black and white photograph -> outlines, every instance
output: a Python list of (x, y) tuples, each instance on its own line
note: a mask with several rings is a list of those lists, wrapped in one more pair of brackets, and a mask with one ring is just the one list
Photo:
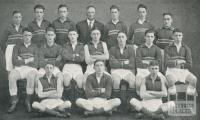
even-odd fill
[(0, 120), (198, 120), (200, 117), (200, 100), (199, 96), (200, 90), (200, 24), (200, 0), (0, 0)]

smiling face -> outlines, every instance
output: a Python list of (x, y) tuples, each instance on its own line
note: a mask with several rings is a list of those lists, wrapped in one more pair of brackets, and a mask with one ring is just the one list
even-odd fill
[(22, 14), (20, 13), (15, 13), (12, 18), (14, 24), (16, 25), (20, 25), (22, 20)]
[(44, 16), (44, 10), (41, 8), (36, 8), (35, 11), (35, 18), (39, 20), (42, 20)]
[(56, 36), (54, 32), (55, 31), (47, 31), (46, 35), (47, 43), (52, 44), (54, 44), (54, 40)]
[(163, 23), (164, 27), (171, 27), (173, 20), (171, 16), (169, 15), (164, 15), (163, 18)]
[(23, 39), (25, 44), (30, 44), (31, 42), (32, 37), (32, 33), (28, 31), (24, 31), (23, 34)]
[(147, 46), (148, 45), (152, 45), (155, 38), (155, 36), (153, 32), (152, 33), (150, 32), (151, 33), (146, 33), (145, 38)]
[(88, 19), (91, 21), (95, 19), (95, 8), (94, 7), (90, 7), (87, 9), (87, 13), (86, 14)]
[(58, 13), (60, 18), (63, 19), (67, 18), (68, 14), (68, 11), (66, 7), (62, 7), (58, 9)]
[(77, 42), (78, 35), (76, 31), (69, 31), (68, 36), (70, 40), (71, 43)]
[(111, 13), (112, 20), (118, 20), (119, 18), (120, 13), (119, 13), (118, 9), (114, 9), (116, 8), (112, 9), (111, 9), (110, 13)]
[(125, 46), (126, 44), (127, 37), (126, 34), (121, 32), (121, 33), (118, 34), (117, 39), (119, 46)]

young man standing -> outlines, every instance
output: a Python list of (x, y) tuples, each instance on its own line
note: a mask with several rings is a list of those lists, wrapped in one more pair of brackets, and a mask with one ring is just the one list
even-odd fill
[(127, 34), (127, 27), (123, 21), (119, 20), (120, 11), (118, 10), (120, 10), (118, 6), (114, 5), (113, 5), (110, 7), (111, 21), (106, 24), (105, 29), (105, 38), (104, 40), (106, 41), (108, 48), (108, 49), (114, 46), (117, 46), (118, 45), (117, 40), (117, 35), (119, 31), (121, 31)]
[(153, 118), (162, 119), (164, 119), (163, 113), (166, 112), (167, 112), (174, 107), (175, 107), (175, 103), (172, 101), (165, 103), (162, 102), (162, 97), (166, 97), (167, 95), (167, 90), (165, 84), (165, 79), (161, 78), (158, 74), (159, 70), (159, 63), (156, 61), (151, 61), (148, 66), (148, 69), (150, 73), (145, 77), (141, 85), (140, 90), (140, 97), (144, 100), (140, 101), (136, 99), (134, 98), (133, 97), (130, 101), (130, 103), (138, 112), (142, 112), (136, 115), (139, 115), (136, 117), (142, 117), (142, 114), (149, 116)]
[(30, 29), (33, 34), (32, 42), (37, 45), (38, 49), (39, 48), (45, 44), (46, 42), (46, 37), (45, 39), (46, 32), (46, 28), (50, 26), (50, 22), (44, 19), (44, 17), (45, 7), (42, 5), (39, 4), (34, 7), (35, 18), (32, 22), (28, 24), (28, 28)]
[(25, 104), (28, 112), (31, 112), (31, 106), (30, 101), (31, 103), (31, 98), (34, 92), (35, 78), (37, 73), (38, 61), (38, 49), (36, 45), (31, 43), (32, 34), (30, 30), (26, 28), (24, 28), (22, 32), (23, 34), (23, 44), (17, 45), (14, 47), (13, 52), (12, 61), (13, 59), (13, 64), (15, 68), (10, 72), (9, 77), (9, 90), (11, 98), (11, 105), (8, 110), (8, 113), (11, 113), (15, 111), (17, 103), (18, 103), (19, 99), (17, 95), (17, 80), (21, 79), (25, 79), (27, 80), (27, 84), (26, 88), (27, 96), (25, 100)]
[(52, 22), (52, 27), (56, 28), (55, 29), (56, 34), (56, 38), (55, 42), (58, 44), (63, 46), (65, 43), (69, 42), (68, 34), (69, 30), (70, 29), (74, 29), (76, 28), (75, 23), (68, 18), (69, 10), (68, 12), (68, 7), (66, 5), (62, 4), (58, 6), (58, 10), (59, 18), (58, 18)]
[(38, 91), (37, 96), (38, 94), (39, 99), (41, 99), (41, 102), (33, 102), (32, 107), (40, 112), (46, 113), (52, 115), (59, 117), (69, 117), (70, 115), (69, 113), (65, 113), (67, 108), (70, 108), (71, 106), (71, 102), (69, 101), (64, 101), (61, 99), (63, 90), (63, 86), (62, 81), (60, 78), (54, 76), (53, 72), (54, 68), (54, 66), (50, 63), (46, 63), (45, 68), (45, 75), (37, 80), (38, 84)]
[(144, 37), (145, 35), (144, 34), (146, 30), (150, 29), (154, 29), (154, 27), (150, 22), (146, 20), (147, 12), (147, 7), (145, 5), (141, 4), (139, 4), (137, 8), (138, 14), (138, 19), (134, 24), (133, 22), (129, 28), (128, 39), (129, 41), (128, 42), (129, 44), (133, 44), (137, 46), (139, 46), (145, 42)]
[(192, 56), (190, 48), (185, 44), (182, 41), (183, 37), (183, 33), (179, 29), (175, 29), (173, 32), (173, 37), (174, 41), (173, 44), (172, 44), (168, 46), (164, 49), (165, 55), (165, 65), (167, 70), (166, 71), (166, 76), (168, 83), (169, 90), (168, 88), (169, 94), (173, 95), (176, 94), (176, 90), (175, 83), (179, 81), (180, 82), (184, 83), (188, 83), (187, 92), (188, 95), (195, 95), (196, 93), (196, 85), (197, 79), (189, 70), (191, 69), (192, 65)]
[(163, 27), (156, 30), (156, 36), (155, 41), (154, 43), (159, 47), (162, 49), (163, 49), (170, 44), (174, 43), (173, 42), (173, 37), (172, 39), (174, 27), (172, 25), (173, 21), (172, 14), (170, 13), (163, 13)]
[(85, 91), (87, 99), (79, 98), (76, 102), (77, 106), (78, 106), (86, 110), (84, 113), (85, 115), (94, 114), (99, 114), (104, 112), (112, 114), (112, 109), (119, 106), (121, 103), (120, 99), (119, 98), (109, 99), (111, 95), (112, 87), (112, 81), (111, 76), (108, 75), (104, 73), (105, 69), (104, 61), (100, 60), (96, 60), (94, 63), (94, 65), (95, 73), (90, 74), (87, 78)]
[(22, 36), (22, 29), (24, 28), (21, 23), (22, 21), (22, 15), (20, 11), (13, 11), (12, 18), (12, 24), (9, 26), (8, 27), (4, 32), (3, 37), (1, 43), (3, 52), (5, 52), (6, 65), (6, 69), (9, 73), (13, 68), (13, 66), (12, 59), (13, 49), (16, 44), (20, 44), (23, 43)]
[(89, 6), (86, 8), (86, 12), (87, 16), (86, 20), (81, 21), (77, 23), (76, 27), (79, 35), (78, 41), (82, 43), (86, 44), (92, 41), (90, 40), (92, 39), (90, 35), (92, 29), (97, 28), (99, 29), (102, 34), (101, 37), (102, 41), (104, 38), (104, 25), (100, 22), (95, 19), (96, 8), (93, 6)]

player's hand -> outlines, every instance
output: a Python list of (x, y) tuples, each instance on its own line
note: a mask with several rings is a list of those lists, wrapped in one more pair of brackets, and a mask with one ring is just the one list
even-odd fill
[(19, 56), (18, 55), (18, 60), (22, 60), (23, 59)]
[(32, 57), (28, 59), (30, 61), (28, 62), (33, 62), (34, 61), (34, 57)]
[(59, 55), (56, 59), (56, 61), (61, 61), (62, 57)]
[(145, 64), (149, 65), (150, 61), (146, 60), (142, 60), (142, 63)]
[(105, 90), (105, 88), (102, 88), (100, 89), (101, 93), (105, 93), (106, 88)]
[(180, 65), (186, 63), (186, 61), (184, 60), (178, 60), (176, 61), (178, 65)]
[(126, 60), (125, 59), (124, 64), (129, 64), (129, 60)]

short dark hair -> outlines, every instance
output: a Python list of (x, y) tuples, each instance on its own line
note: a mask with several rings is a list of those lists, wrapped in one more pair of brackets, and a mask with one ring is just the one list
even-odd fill
[(123, 31), (119, 31), (117, 34), (117, 36), (121, 33), (125, 34), (127, 38), (127, 34)]
[(110, 11), (113, 9), (117, 9), (119, 11), (120, 10), (118, 6), (117, 5), (113, 5), (110, 7)]
[(12, 13), (13, 17), (15, 14), (23, 14), (18, 10), (14, 10)]
[(94, 61), (94, 65), (96, 65), (96, 63), (101, 62), (105, 65), (104, 60), (98, 60), (100, 59)]
[(86, 7), (86, 11), (87, 10), (90, 8), (94, 8), (96, 11), (96, 7), (92, 5), (90, 5)]
[(95, 27), (91, 29), (90, 34), (95, 30), (98, 30), (101, 34), (101, 30), (97, 27)]
[(173, 35), (176, 31), (177, 32), (183, 33), (182, 32), (179, 28), (175, 28), (173, 31)]
[(145, 31), (145, 37), (146, 35), (146, 34), (150, 33), (154, 33), (155, 36), (155, 30), (151, 29)]
[(68, 9), (67, 5), (63, 4), (61, 4), (58, 6), (58, 10), (63, 7), (65, 7), (68, 11)]
[(37, 4), (36, 6), (35, 4), (34, 11), (37, 9), (43, 9), (44, 12), (45, 8), (43, 5), (39, 4)]
[(146, 5), (142, 4), (139, 4), (137, 8), (138, 11), (140, 7), (141, 8), (145, 8), (147, 11), (147, 9)]
[(166, 15), (168, 15), (172, 17), (174, 16), (170, 13), (168, 12), (164, 13), (163, 12), (163, 17)]
[(152, 66), (159, 66), (159, 65), (158, 61), (154, 60), (152, 61), (150, 61), (149, 66), (149, 67)]
[(22, 33), (26, 32), (25, 31), (29, 32), (33, 33), (32, 32), (28, 27), (24, 27), (22, 30)]
[(46, 33), (49, 31), (51, 31), (55, 33), (55, 29), (52, 27), (50, 26), (46, 28)]
[(72, 31), (75, 31), (78, 35), (78, 32), (76, 28), (70, 28), (68, 31), (68, 33)]

